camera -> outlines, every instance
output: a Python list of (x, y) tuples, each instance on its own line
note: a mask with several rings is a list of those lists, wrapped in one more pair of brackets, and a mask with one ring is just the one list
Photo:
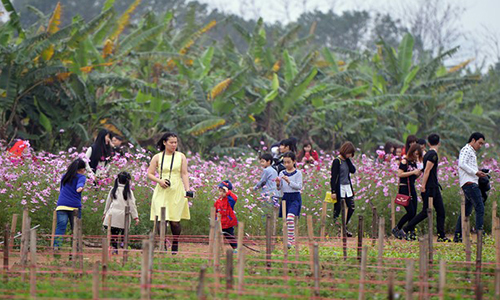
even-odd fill
[(190, 198), (194, 198), (194, 192), (192, 191), (186, 191), (186, 197)]
[(162, 179), (164, 180), (166, 185), (168, 186), (166, 187), (170, 187), (171, 185), (171, 183), (169, 179)]

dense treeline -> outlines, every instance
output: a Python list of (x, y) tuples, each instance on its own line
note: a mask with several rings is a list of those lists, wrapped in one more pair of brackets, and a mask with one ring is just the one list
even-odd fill
[(37, 148), (53, 150), (86, 145), (97, 128), (104, 126), (122, 134), (133, 143), (150, 144), (161, 131), (174, 130), (181, 134), (185, 147), (197, 152), (223, 154), (258, 144), (261, 139), (268, 142), (290, 136), (311, 140), (321, 148), (330, 149), (348, 138), (365, 150), (371, 150), (389, 140), (403, 140), (409, 133), (423, 136), (435, 131), (441, 133), (447, 152), (456, 153), (469, 132), (478, 130), (486, 133), (489, 141), (498, 141), (499, 99), (499, 68), (491, 68), (486, 74), (470, 71), (467, 61), (450, 68), (443, 61), (457, 52), (457, 48), (444, 50), (424, 49), (420, 39), (389, 16), (371, 15), (362, 11), (341, 14), (316, 12), (303, 14), (297, 22), (285, 25), (243, 20), (236, 16), (227, 16), (194, 2), (170, 1), (108, 1), (83, 9), (75, 9), (76, 1), (67, 0), (56, 6), (47, 6), (48, 1), (24, 2), (19, 14), (8, 0), (2, 0), (11, 19), (0, 27), (0, 139), (10, 140), (13, 136), (28, 137)]

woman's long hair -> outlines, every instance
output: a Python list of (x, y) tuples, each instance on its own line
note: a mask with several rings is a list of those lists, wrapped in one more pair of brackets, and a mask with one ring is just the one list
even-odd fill
[(411, 162), (414, 162), (418, 161), (422, 158), (423, 154), (422, 148), (421, 148), (420, 144), (416, 143), (411, 146), (410, 147), (406, 155), (406, 159)]
[(157, 146), (158, 150), (163, 151), (165, 151), (165, 148), (164, 141), (169, 141), (167, 140), (171, 137), (174, 137), (178, 139), (178, 135), (172, 132), (168, 132), (164, 134), (157, 143)]
[(406, 140), (405, 145), (405, 151), (407, 154), (411, 146), (410, 145), (411, 143), (415, 143), (419, 140), (418, 139), (415, 135), (409, 135)]
[(105, 129), (101, 129), (103, 130), (100, 130), (94, 142), (91, 147), (92, 147), (92, 152), (89, 163), (92, 169), (95, 169), (100, 161), (102, 161), (102, 158), (106, 159), (107, 158), (111, 156), (111, 146), (108, 144), (106, 144), (106, 136), (111, 133)]
[(62, 179), (61, 184), (63, 186), (71, 182), (75, 178), (78, 171), (78, 170), (87, 168), (85, 162), (81, 159), (79, 158), (75, 160), (69, 165), (67, 170)]
[(116, 192), (118, 188), (118, 184), (124, 184), (125, 186), (123, 190), (123, 197), (126, 202), (128, 200), (128, 196), (131, 194), (130, 189), (130, 183), (131, 177), (129, 173), (127, 172), (122, 172), (118, 174), (116, 179), (115, 180), (114, 186), (111, 192), (112, 198), (112, 199), (116, 199)]
[(306, 153), (305, 148), (306, 146), (310, 146), (311, 147), (310, 154), (311, 154), (311, 156), (314, 151), (313, 147), (311, 142), (307, 141), (303, 144), (302, 150), (299, 153), (297, 157), (297, 161), (301, 162), (304, 157)]

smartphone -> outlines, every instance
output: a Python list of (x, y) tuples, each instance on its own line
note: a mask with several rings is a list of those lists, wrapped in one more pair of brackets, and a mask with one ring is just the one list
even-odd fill
[(186, 197), (193, 198), (194, 198), (194, 192), (192, 191), (186, 191)]

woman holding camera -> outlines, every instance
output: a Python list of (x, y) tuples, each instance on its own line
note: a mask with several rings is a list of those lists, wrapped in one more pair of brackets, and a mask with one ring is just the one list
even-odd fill
[(172, 254), (177, 254), (178, 250), (178, 238), (181, 233), (181, 227), (180, 220), (185, 219), (189, 220), (190, 216), (189, 207), (187, 198), (194, 194), (190, 191), (187, 159), (183, 153), (176, 151), (178, 144), (178, 138), (176, 134), (172, 133), (167, 133), (162, 136), (157, 145), (161, 152), (157, 154), (152, 158), (148, 171), (148, 179), (157, 183), (152, 199), (150, 219), (155, 222), (155, 217), (161, 218), (161, 208), (164, 207), (166, 212), (165, 218), (170, 224), (173, 237), (172, 248)]

